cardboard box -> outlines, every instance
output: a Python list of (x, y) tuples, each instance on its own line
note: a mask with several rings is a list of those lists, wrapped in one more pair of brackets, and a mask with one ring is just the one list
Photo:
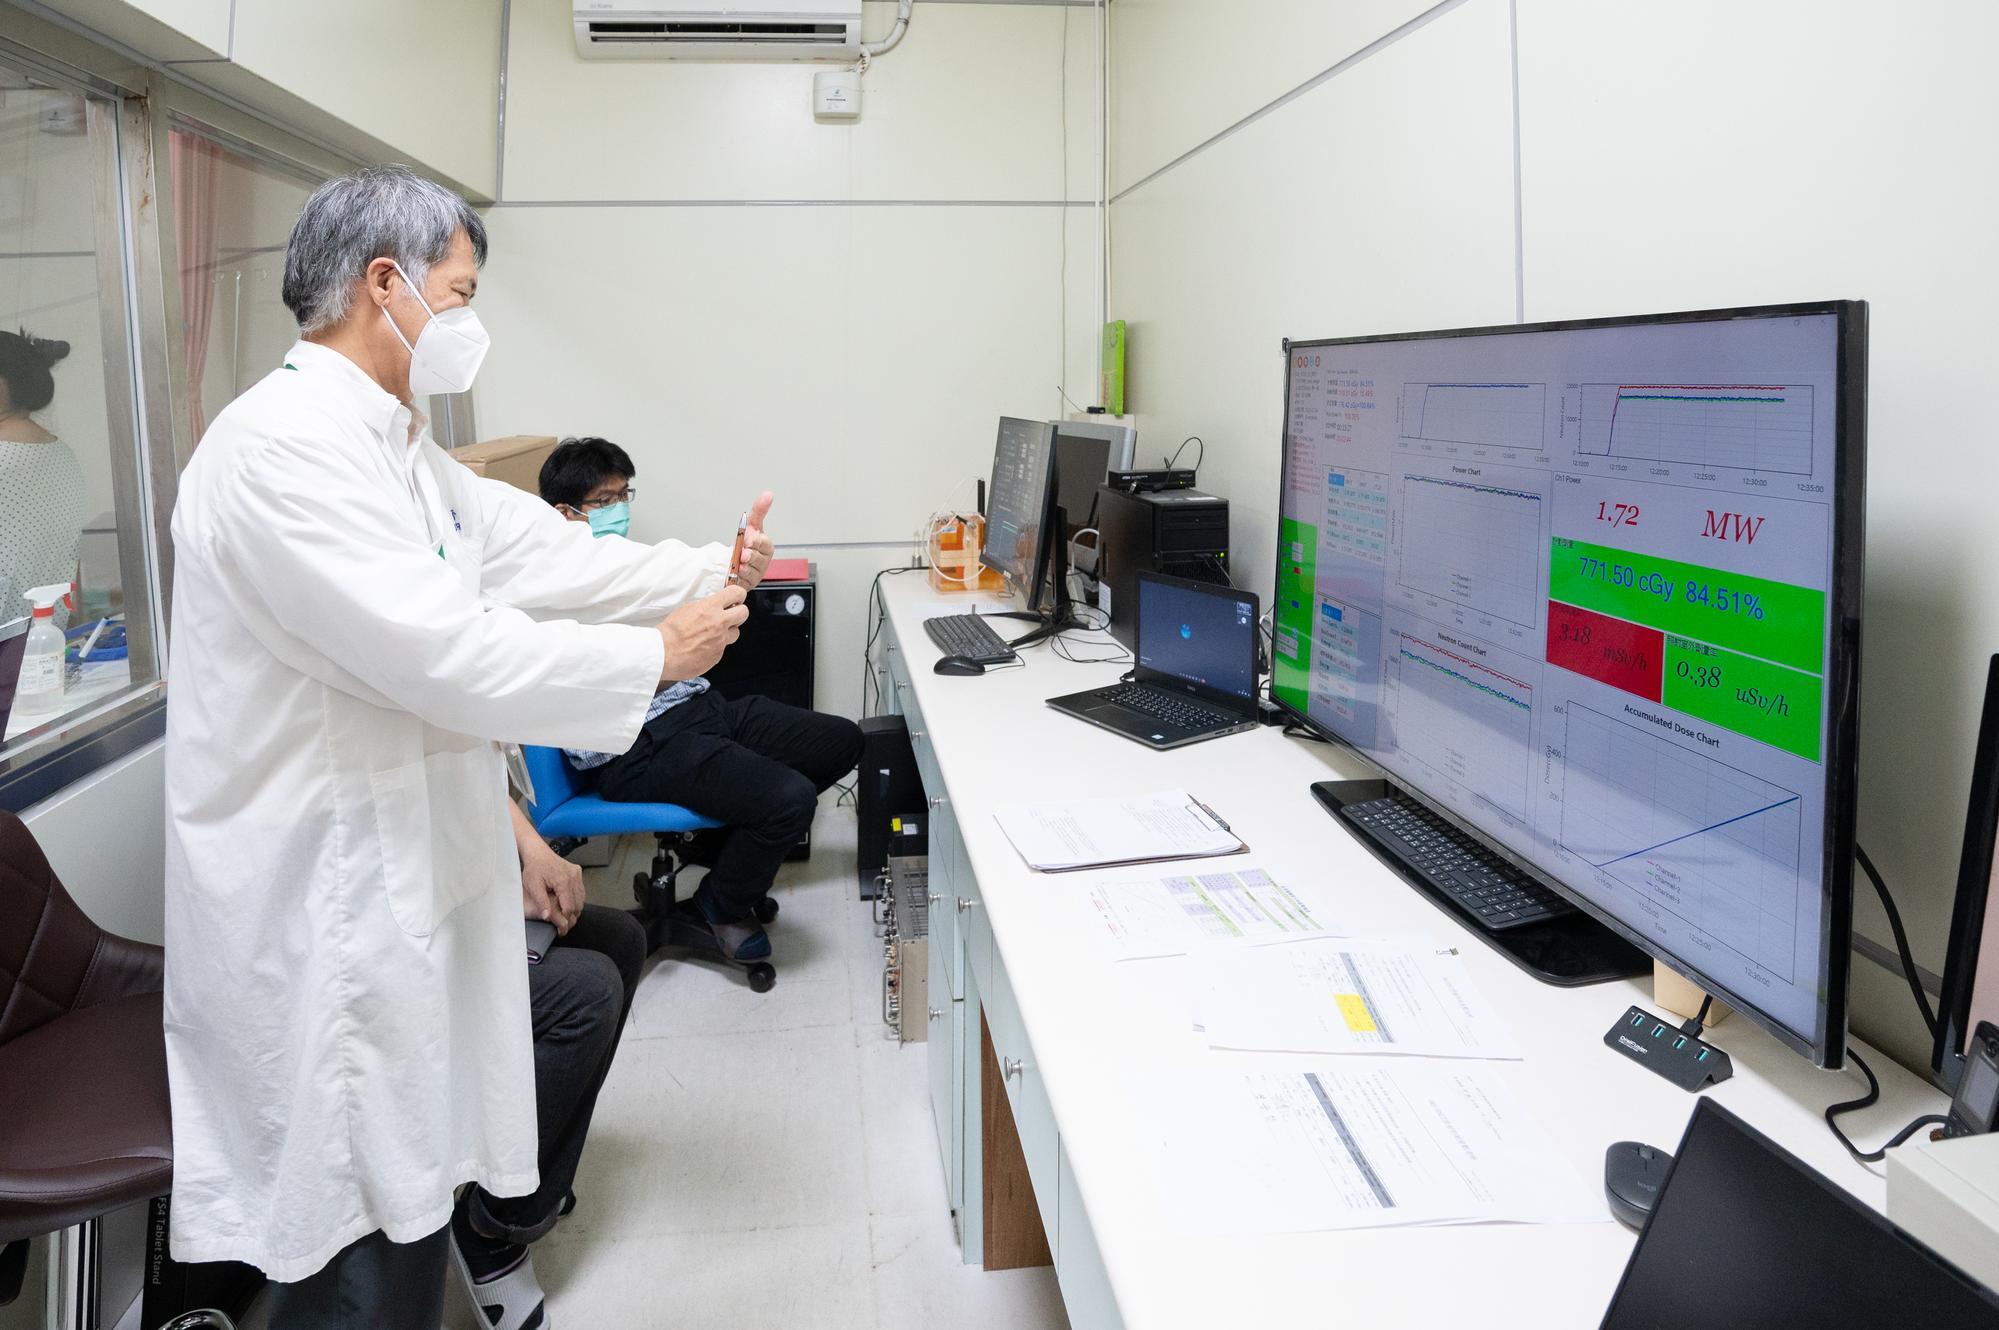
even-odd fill
[(474, 443), (451, 450), (452, 456), (477, 474), (503, 481), (532, 494), (538, 494), (538, 478), (541, 466), (559, 442), (555, 436), (510, 436)]

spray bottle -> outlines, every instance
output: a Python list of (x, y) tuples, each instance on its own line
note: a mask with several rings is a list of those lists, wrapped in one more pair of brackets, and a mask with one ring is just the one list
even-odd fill
[(27, 636), (26, 648), (17, 689), (17, 705), (25, 711), (57, 711), (62, 705), (66, 640), (54, 619), (54, 606), (69, 594), (70, 588), (66, 583), (33, 588), (24, 597), (33, 604), (33, 621)]

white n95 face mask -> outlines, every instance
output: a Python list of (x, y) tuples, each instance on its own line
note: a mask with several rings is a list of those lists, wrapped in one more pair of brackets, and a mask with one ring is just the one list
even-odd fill
[(410, 388), (412, 395), (451, 394), (469, 390), (490, 346), (490, 339), (476, 313), (468, 306), (455, 307), (442, 312), (432, 311), (397, 263), (394, 268), (403, 280), (405, 290), (424, 307), (429, 318), (412, 346), (383, 307), (382, 313), (399, 339), (411, 353)]

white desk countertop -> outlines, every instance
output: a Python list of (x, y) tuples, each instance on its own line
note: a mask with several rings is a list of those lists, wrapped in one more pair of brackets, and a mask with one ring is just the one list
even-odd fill
[[(1589, 1188), (1599, 1188), (1605, 1147), (1623, 1138), (1674, 1148), (1697, 1099), (1605, 1048), (1602, 1035), (1632, 1002), (1650, 1006), (1650, 980), (1562, 990), (1533, 980), (1378, 863), (1309, 793), (1313, 781), (1370, 775), (1326, 745), (1284, 737), (1273, 727), (1160, 754), (1047, 709), (1044, 699), (1115, 680), (1125, 666), (1071, 664), (1041, 644), (1023, 651), (1026, 666), (968, 678), (933, 674), (937, 652), (920, 625), (929, 615), (999, 607), (990, 596), (938, 595), (915, 573), (881, 581), (893, 626), (1070, 1165), (1127, 1328), (1284, 1325), (1581, 1327), (1598, 1325), (1635, 1240), (1615, 1221), (1573, 1225), (1497, 1224), (1219, 1237), (1180, 1231), (1162, 1200), (1163, 1124), (1135, 1092), (1174, 1067), (1226, 1062), (1247, 1069), (1285, 1065), (1261, 1055), (1213, 1053), (1192, 1029), (1185, 960), (1111, 961), (1082, 905), (1084, 874), (1042, 875), (1027, 869), (989, 814), (1000, 803), (1183, 787), (1215, 808), (1252, 849), (1229, 863), (1262, 865), (1351, 933), (1422, 932), (1459, 947), (1477, 983), (1513, 1026), (1525, 1060), (1492, 1063)], [(1823, 1073), (1736, 1014), (1707, 1033), (1734, 1060), (1734, 1078), (1708, 1093), (1877, 1209), (1885, 1205), (1885, 1172), (1856, 1165), (1820, 1121), (1823, 1107), (1864, 1089), (1859, 1072)], [(1918, 1114), (1942, 1111), (1941, 1093), (1870, 1048), (1882, 1085), (1882, 1103), (1844, 1122), (1868, 1146)]]

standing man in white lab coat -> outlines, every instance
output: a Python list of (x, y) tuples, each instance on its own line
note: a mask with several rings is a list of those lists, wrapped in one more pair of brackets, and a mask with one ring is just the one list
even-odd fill
[(597, 540), (525, 492), (473, 476), (431, 442), (416, 400), (469, 388), (487, 341), (470, 306), (487, 243), (482, 222), (460, 199), (403, 167), (376, 167), (326, 182), (308, 200), (289, 241), (282, 292), (303, 333), (282, 364), (216, 417), (183, 477), (173, 523), (176, 563), (167, 729), (166, 1028), (176, 1153), (171, 1240), (178, 1260), (249, 1262), (277, 1283), (272, 1323), (287, 1330), (437, 1326), (453, 1188), (469, 1180), (502, 1198), (535, 1189), (537, 1136), (518, 869), (509, 823), (502, 742), (622, 751), (633, 742), (654, 691), (714, 666), (746, 615), (742, 601), (770, 558), (759, 501), (737, 579), (729, 583), (730, 547)]

